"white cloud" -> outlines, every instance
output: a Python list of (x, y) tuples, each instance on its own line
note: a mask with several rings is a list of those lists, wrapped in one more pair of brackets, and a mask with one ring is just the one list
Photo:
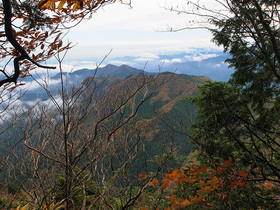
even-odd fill
[(192, 61), (193, 60), (193, 56), (189, 55), (185, 55), (187, 56), (184, 56), (188, 61)]
[(157, 59), (159, 59), (159, 56), (155, 54), (151, 53), (141, 53), (143, 54), (139, 54), (139, 55), (135, 57), (139, 57), (133, 60), (137, 61), (151, 61)]
[(112, 64), (119, 65), (133, 65), (129, 62), (117, 60), (113, 60), (109, 62)]
[(139, 54), (138, 57), (140, 57), (150, 59), (157, 59), (160, 57), (156, 54), (150, 53), (141, 53), (143, 54)]
[(221, 64), (216, 64), (213, 66), (217, 67), (221, 67)]
[(216, 54), (204, 54), (200, 53), (197, 55), (187, 55), (184, 57), (188, 60), (193, 61), (200, 61), (211, 58), (219, 56)]
[(168, 59), (164, 59), (159, 62), (165, 63), (169, 63), (172, 62)]
[(168, 59), (164, 59), (159, 62), (166, 63), (178, 63), (182, 62), (182, 59), (178, 58), (175, 58), (170, 60)]
[(173, 63), (178, 63), (182, 62), (182, 59), (176, 58), (175, 58), (170, 61)]
[(78, 43), (73, 49), (69, 51), (67, 57), (71, 57), (71, 59), (97, 57), (101, 57), (107, 54), (113, 48), (111, 56), (117, 57), (126, 55), (142, 57), (146, 61), (152, 59), (139, 55), (142, 53), (166, 54), (171, 52), (188, 51), (192, 51), (192, 47), (204, 47), (215, 46), (211, 41), (212, 34), (207, 30), (186, 30), (174, 33), (166, 32), (169, 26), (176, 26), (178, 22), (180, 26), (185, 26), (186, 18), (184, 15), (178, 15), (163, 8), (169, 2), (175, 5), (186, 4), (185, 0), (135, 0), (131, 1), (133, 9), (129, 9), (127, 6), (117, 3), (106, 6), (93, 14), (93, 18), (88, 21), (84, 21), (76, 27), (70, 30), (67, 38), (75, 44)]
[(146, 62), (147, 61), (151, 61), (155, 59), (152, 58), (137, 58), (133, 60), (138, 61), (142, 61)]
[(58, 80), (50, 80), (46, 79), (46, 81), (44, 78), (45, 81), (39, 79), (36, 81), (26, 82), (26, 86), (28, 90), (34, 90), (40, 88), (42, 88), (41, 85), (44, 86), (42, 87), (46, 86), (46, 82), (47, 84), (48, 85), (56, 85), (60, 84), (61, 80), (60, 79)]

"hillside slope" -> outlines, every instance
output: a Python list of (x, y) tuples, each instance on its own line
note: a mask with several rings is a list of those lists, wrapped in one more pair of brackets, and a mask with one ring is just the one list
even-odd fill
[[(198, 94), (198, 86), (203, 84), (210, 78), (197, 76), (190, 76), (183, 74), (174, 74), (166, 72), (157, 76), (151, 75), (146, 75), (146, 79), (155, 80), (155, 83), (161, 84), (148, 99), (140, 107), (135, 118), (130, 121), (130, 125), (135, 124), (142, 129), (141, 130), (146, 132), (145, 138), (148, 140), (148, 153), (153, 157), (164, 152), (169, 152), (173, 149), (176, 148), (178, 155), (186, 155), (190, 152), (191, 144), (187, 136), (173, 131), (182, 129), (182, 127), (186, 130), (195, 117), (195, 107), (185, 98)], [(99, 96), (105, 97), (108, 96), (117, 97), (127, 90), (134, 91), (139, 83), (145, 76), (142, 74), (136, 74), (126, 78), (122, 78), (108, 79), (96, 93)], [(146, 93), (140, 91), (133, 99), (133, 105), (125, 107), (124, 112), (122, 117), (128, 117), (129, 115), (141, 99), (141, 96)], [(88, 123), (92, 124), (96, 117), (93, 116), (88, 118)], [(152, 89), (154, 84), (152, 83), (144, 90), (148, 93), (148, 89)], [(117, 101), (112, 104), (118, 103), (118, 99), (113, 100)], [(171, 149), (166, 145), (172, 145)]]

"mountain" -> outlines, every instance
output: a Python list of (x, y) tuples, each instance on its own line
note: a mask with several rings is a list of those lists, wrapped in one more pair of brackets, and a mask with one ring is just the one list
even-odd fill
[[(106, 76), (110, 80), (117, 78), (123, 78), (140, 73), (143, 73), (143, 71), (126, 65), (117, 66), (109, 64), (104, 67), (101, 67), (97, 69), (88, 69), (86, 68), (75, 71), (69, 73), (63, 72), (62, 76), (65, 82), (67, 81), (68, 87), (71, 88), (77, 86), (81, 84), (85, 78), (90, 77), (94, 77), (98, 78), (100, 77), (105, 78)], [(29, 77), (25, 82), (27, 83), (26, 87), (31, 86), (28, 90), (23, 96), (23, 100), (25, 100), (46, 99), (47, 97), (45, 90), (39, 86), (37, 82), (31, 81)], [(61, 74), (57, 73), (56, 75), (52, 76), (49, 80), (48, 88), (52, 93), (56, 93), (60, 88), (60, 84)], [(43, 81), (38, 78), (38, 82), (44, 84)], [(149, 74), (154, 74), (153, 72)]]
[[(155, 91), (151, 97), (141, 105), (137, 113), (137, 116), (129, 122), (135, 122), (141, 129), (146, 131), (146, 137), (149, 141), (149, 145), (147, 150), (150, 156), (156, 156), (157, 154), (161, 154), (162, 148), (164, 144), (168, 144), (172, 141), (174, 146), (175, 144), (178, 149), (178, 155), (188, 155), (191, 149), (191, 143), (187, 136), (177, 133), (170, 129), (170, 127), (176, 130), (180, 129), (179, 124), (185, 128), (188, 128), (194, 119), (196, 109), (190, 101), (185, 99), (198, 94), (198, 86), (204, 84), (209, 78), (201, 76), (191, 76), (183, 74), (174, 74), (169, 72), (165, 72), (158, 75), (147, 75), (147, 80), (154, 80), (158, 81), (154, 84), (162, 83)], [(97, 94), (104, 96), (110, 95), (115, 96), (123, 92), (124, 89), (135, 90), (137, 83), (136, 81), (141, 81), (143, 78), (143, 74), (137, 74), (124, 78), (117, 78), (107, 81), (100, 91), (102, 94)], [(142, 95), (140, 93), (134, 97), (131, 103), (135, 105), (138, 103)], [(89, 117), (86, 123), (91, 124), (95, 119), (95, 117)], [(128, 107), (123, 109), (128, 113), (131, 113)], [(172, 135), (171, 139), (168, 138), (168, 135)], [(89, 86), (89, 90), (93, 88)], [(152, 88), (153, 84), (149, 87)], [(125, 113), (122, 114), (126, 117)]]
[[(77, 83), (78, 85), (78, 80), (81, 84), (81, 81), (87, 77), (93, 77), (91, 76), (99, 77), (103, 75), (108, 75), (111, 77), (109, 78), (114, 78), (118, 77), (123, 78), (128, 77), (126, 76), (137, 74), (142, 72), (141, 70), (125, 65), (117, 66), (110, 64), (109, 64), (104, 67), (100, 67), (96, 69), (88, 69), (86, 68), (78, 70), (73, 72), (67, 73), (63, 73), (64, 76), (67, 76), (67, 81), (71, 83)], [(51, 80), (56, 80), (60, 79), (61, 75), (60, 73), (59, 73), (52, 77), (51, 76)]]
[(108, 62), (113, 64), (116, 63), (124, 63), (134, 67), (138, 69), (142, 69), (144, 68), (146, 72), (155, 72), (155, 73), (168, 71), (169, 72), (174, 72), (177, 74), (185, 74), (199, 76), (206, 76), (215, 81), (228, 81), (231, 75), (234, 71), (234, 69), (228, 67), (228, 64), (224, 61), (231, 57), (229, 54), (217, 49), (211, 49), (195, 48), (188, 51), (189, 52), (176, 53), (168, 55), (146, 54), (137, 57), (129, 56), (113, 58), (108, 58)]
[(191, 75), (200, 76), (204, 76), (208, 77), (213, 80), (218, 81), (228, 81), (230, 77), (230, 76), (234, 71), (233, 69), (229, 68), (227, 63), (225, 63), (225, 61), (228, 57), (225, 55), (219, 55), (219, 56), (201, 60), (199, 61), (190, 61), (177, 63), (173, 63), (165, 67), (166, 70), (175, 69), (175, 73), (181, 73)]
[[(74, 96), (82, 96), (72, 101), (77, 101), (74, 107), (78, 110), (82, 110), (82, 106), (94, 105), (94, 111), (78, 122), (86, 132), (89, 126), (96, 125), (96, 122), (109, 113), (109, 117), (100, 125), (101, 132), (108, 133), (113, 132), (113, 138), (121, 141), (125, 135), (128, 142), (139, 141), (144, 142), (136, 150), (141, 150), (139, 154), (145, 153), (153, 159), (162, 158), (159, 156), (176, 151), (176, 157), (188, 155), (192, 147), (191, 142), (186, 135), (174, 132), (174, 130), (180, 130), (182, 125), (184, 133), (194, 118), (196, 109), (190, 101), (186, 100), (187, 97), (196, 95), (198, 92), (198, 86), (204, 84), (209, 78), (202, 76), (191, 76), (183, 74), (175, 74), (167, 72), (157, 75), (147, 75), (128, 66), (115, 67), (111, 65), (106, 68), (104, 72), (112, 72), (112, 76), (106, 77), (101, 73), (93, 79), (100, 85), (94, 93), (93, 99), (86, 94), (97, 87), (93, 83), (87, 83), (93, 78), (90, 75), (80, 82), (81, 87), (88, 84), (87, 88), (81, 95), (76, 92)], [(149, 90), (153, 90), (155, 85), (159, 87), (154, 92), (140, 107), (135, 117), (131, 119), (122, 127), (115, 129), (114, 125), (128, 118), (133, 111), (143, 95), (149, 95)], [(129, 92), (133, 93), (137, 87), (144, 80), (150, 82), (143, 86), (143, 89), (137, 92), (128, 103), (128, 106), (121, 106), (116, 115), (110, 115), (116, 103), (122, 104), (126, 99)], [(70, 74), (63, 74), (63, 76), (74, 80), (74, 78), (81, 78), (91, 73), (90, 71), (83, 69), (78, 72), (73, 72)], [(133, 169), (143, 172), (144, 167), (140, 165), (145, 162), (142, 158), (146, 158), (141, 156), (137, 160), (133, 161)], [(42, 106), (48, 109), (48, 95), (40, 95), (47, 101), (42, 101)], [(24, 103), (32, 105), (31, 100), (23, 97), (21, 99)], [(57, 91), (51, 96), (59, 101), (60, 99), (55, 95)], [(50, 80), (56, 81), (59, 77), (57, 75)], [(173, 167), (177, 166), (175, 161), (170, 163)], [(55, 119), (61, 119), (58, 113)], [(103, 142), (102, 135), (100, 135), (101, 142)], [(31, 93), (28, 90), (25, 96)], [(12, 138), (14, 142), (18, 139)]]

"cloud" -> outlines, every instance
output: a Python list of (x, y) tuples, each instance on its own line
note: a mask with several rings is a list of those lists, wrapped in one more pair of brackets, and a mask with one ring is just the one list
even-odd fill
[(121, 65), (133, 65), (129, 62), (117, 60), (113, 60), (109, 62), (112, 64)]
[(173, 63), (178, 63), (182, 62), (182, 59), (178, 58), (175, 58), (170, 61)]
[(186, 55), (185, 58), (190, 61), (200, 61), (211, 58), (219, 56), (220, 55), (214, 54), (204, 54), (200, 53), (196, 55)]
[(192, 61), (193, 59), (192, 60), (193, 56), (189, 55), (185, 55), (187, 56), (183, 56), (189, 61)]
[(151, 61), (155, 59), (149, 58), (137, 58), (133, 60), (138, 61), (145, 61), (143, 62), (147, 61)]
[(159, 62), (165, 63), (169, 63), (172, 62), (168, 59), (164, 59)]
[(159, 59), (159, 56), (155, 54), (151, 53), (143, 53), (141, 54), (140, 54), (136, 57), (139, 57), (133, 60), (137, 61), (151, 61), (157, 59)]
[(46, 79), (45, 81), (39, 79), (36, 81), (26, 82), (26, 85), (27, 89), (31, 91), (32, 90), (39, 89), (37, 88), (42, 88), (41, 85), (43, 86), (47, 86), (46, 85), (47, 82), (48, 86), (54, 85), (58, 85), (61, 81), (60, 79), (58, 80), (50, 80)]
[(164, 59), (159, 62), (168, 63), (178, 63), (182, 62), (182, 59), (178, 58), (175, 58), (170, 60), (168, 59)]
[(214, 67), (221, 67), (221, 64), (215, 64)]

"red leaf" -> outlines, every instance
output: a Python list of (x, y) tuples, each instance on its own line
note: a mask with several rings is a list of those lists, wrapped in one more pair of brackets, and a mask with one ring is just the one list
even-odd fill
[(206, 172), (207, 170), (207, 166), (205, 165), (203, 166), (199, 169), (196, 171), (202, 172)]
[(216, 171), (217, 169), (217, 174), (220, 175), (224, 173), (226, 171), (219, 166), (217, 166)]
[(246, 177), (248, 176), (248, 172), (244, 171), (238, 171), (239, 175), (239, 176)]
[(223, 167), (229, 167), (231, 165), (231, 161), (227, 160), (223, 162)]

